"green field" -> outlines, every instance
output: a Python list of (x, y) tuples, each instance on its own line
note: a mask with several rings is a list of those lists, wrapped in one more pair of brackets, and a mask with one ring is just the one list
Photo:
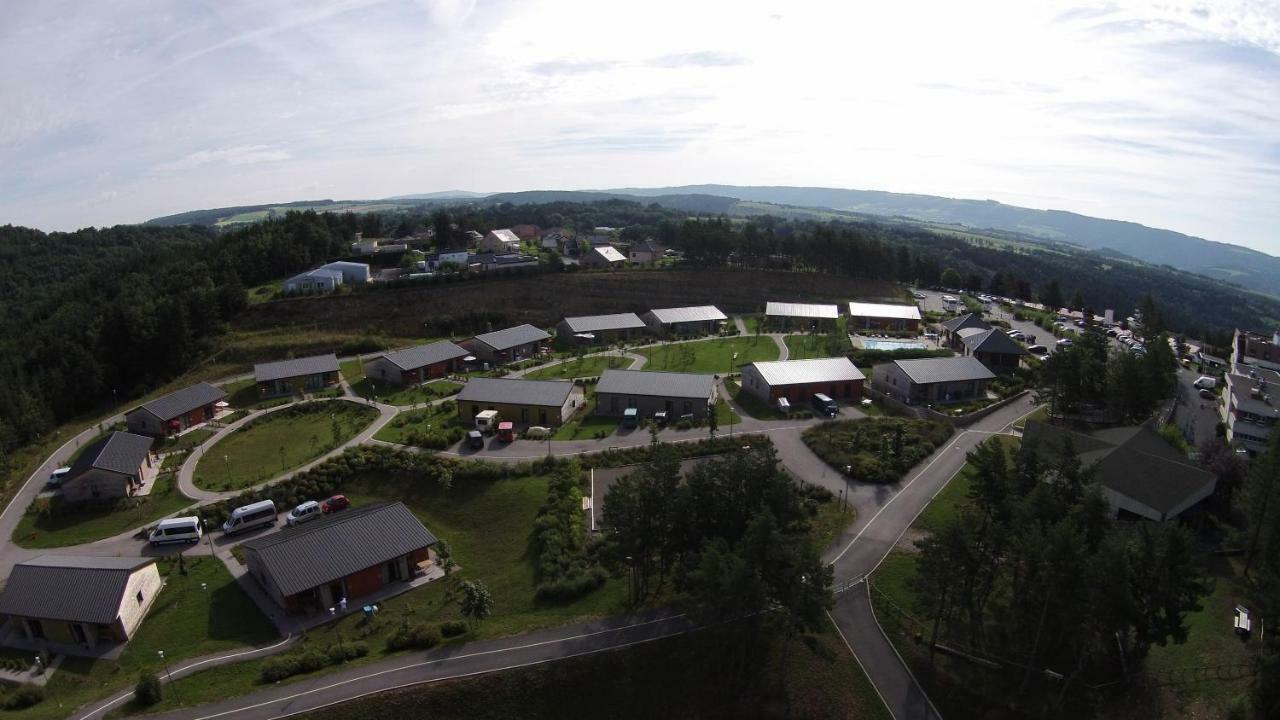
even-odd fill
[(587, 377), (597, 377), (602, 374), (605, 369), (622, 369), (629, 368), (633, 362), (631, 358), (612, 355), (598, 355), (572, 359), (553, 366), (529, 372), (523, 376), (529, 379), (571, 379)]
[(737, 371), (738, 367), (749, 362), (778, 360), (779, 350), (772, 338), (748, 336), (722, 339), (671, 344), (637, 350), (636, 352), (649, 358), (642, 369), (649, 371), (662, 371), (723, 374)]
[(163, 473), (157, 478), (152, 492), (145, 496), (122, 500), (120, 505), (107, 509), (80, 509), (54, 506), (52, 514), (35, 510), (42, 504), (39, 500), (23, 515), (14, 531), (13, 540), (19, 546), (33, 549), (61, 547), (96, 541), (148, 525), (192, 504), (192, 500), (181, 495), (176, 486), (176, 471)]
[(232, 490), (251, 486), (269, 479), (318, 457), (342, 444), (357, 434), (378, 416), (374, 408), (344, 401), (330, 401), (297, 405), (271, 412), (250, 422), (206, 450), (195, 471), (194, 482), (199, 487), (212, 490)]
[(835, 348), (828, 347), (828, 336), (821, 334), (795, 334), (785, 336), (784, 341), (788, 349), (788, 359), (795, 360), (834, 357), (844, 356), (851, 348), (847, 335), (841, 334), (837, 339)]
[(377, 431), (374, 436), (377, 440), (404, 444), (408, 444), (410, 434), (415, 430), (427, 425), (438, 427), (450, 424), (460, 424), (456, 410), (452, 408), (446, 408), (444, 404), (437, 404), (414, 410), (399, 413), (395, 418)]
[(594, 390), (594, 386), (588, 386), (583, 410), (557, 429), (553, 436), (553, 440), (578, 440), (595, 438), (597, 434), (602, 432), (606, 435), (612, 434), (618, 427), (620, 422), (617, 418), (610, 418), (595, 415), (596, 402)]

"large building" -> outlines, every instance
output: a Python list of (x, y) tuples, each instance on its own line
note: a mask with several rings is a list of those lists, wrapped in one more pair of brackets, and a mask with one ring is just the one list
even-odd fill
[(370, 264), (345, 261), (334, 261), (321, 266), (321, 270), (341, 273), (344, 285), (362, 285), (368, 283), (371, 277)]
[(1230, 370), (1225, 374), (1223, 396), (1219, 411), (1226, 429), (1226, 440), (1235, 447), (1242, 448), (1253, 455), (1265, 451), (1270, 436), (1280, 418), (1280, 373), (1266, 368), (1237, 365), (1235, 370)]
[(242, 542), (247, 569), (276, 604), (292, 613), (323, 612), (340, 605), (343, 599), (358, 606), (360, 598), (395, 584), (407, 586), (431, 562), (429, 549), (439, 541), (400, 501), (363, 507), (325, 516), (299, 527)]
[(835, 328), (839, 310), (835, 304), (816, 304), (777, 302), (769, 301), (766, 305), (765, 315), (766, 323), (773, 330), (788, 332), (801, 332), (809, 330), (829, 331)]
[(1230, 361), (1232, 369), (1236, 369), (1240, 365), (1252, 366), (1274, 370), (1280, 370), (1280, 332), (1268, 336), (1237, 329), (1233, 335), (1232, 354)]
[(151, 456), (152, 437), (123, 432), (113, 432), (83, 450), (60, 485), (63, 499), (68, 502), (80, 502), (117, 499), (134, 495), (153, 477), (158, 469)]
[(102, 645), (125, 643), (132, 637), (162, 589), (162, 581), (153, 558), (131, 557), (89, 557), (62, 555), (44, 555), (15, 565), (0, 596), (0, 610), (18, 639), (52, 653), (90, 652)]
[(259, 364), (255, 364), (255, 379), (260, 397), (266, 398), (321, 390), (339, 384), (339, 365), (335, 354), (328, 354)]
[(478, 413), (487, 410), (497, 410), (502, 421), (509, 421), (524, 426), (556, 427), (567, 421), (584, 403), (584, 390), (570, 381), (472, 377), (457, 396), (458, 415), (466, 424), (471, 424)]
[(714, 406), (716, 394), (714, 375), (665, 372), (653, 372), (606, 369), (596, 385), (596, 407), (595, 414), (608, 417), (622, 417), (628, 408), (636, 408), (641, 419), (652, 418), (656, 412), (666, 412), (668, 419), (674, 421), (683, 416), (691, 416), (699, 421), (705, 419)]
[(449, 341), (438, 342), (386, 353), (376, 356), (364, 364), (366, 377), (402, 385), (413, 385), (444, 376), (459, 369), (462, 364), (462, 359), (469, 354), (467, 350)]
[(814, 394), (822, 393), (837, 401), (854, 402), (861, 398), (865, 377), (847, 357), (749, 363), (742, 368), (742, 387), (746, 391), (770, 404), (784, 397), (793, 405), (809, 402)]
[(632, 338), (647, 326), (635, 313), (618, 313), (619, 314), (571, 317), (564, 318), (557, 326), (557, 339), (566, 342), (570, 341), (594, 343), (611, 343)]
[(531, 325), (524, 324), (513, 327), (478, 335), (472, 341), (464, 342), (480, 360), (495, 365), (513, 362), (536, 355), (543, 343), (550, 339), (550, 334)]
[(988, 385), (996, 376), (975, 357), (947, 357), (896, 361), (875, 366), (873, 370), (872, 388), (906, 404), (939, 404), (985, 398)]
[(145, 403), (125, 414), (128, 429), (131, 433), (161, 437), (180, 432), (213, 419), (217, 412), (219, 403), (224, 401), (226, 393), (217, 387), (207, 383), (198, 383)]
[(1083, 433), (1037, 421), (1030, 421), (1025, 424), (1021, 448), (1024, 452), (1033, 448), (1043, 456), (1062, 452), (1069, 441), (1083, 467), (1091, 468), (1116, 517), (1136, 516), (1159, 522), (1176, 518), (1212, 494), (1216, 487), (1216, 477), (1189, 460), (1147, 425), (1112, 428)]
[(650, 331), (659, 336), (712, 334), (718, 332), (721, 324), (727, 320), (727, 316), (714, 305), (651, 309), (641, 317)]
[(344, 282), (343, 273), (335, 270), (329, 270), (321, 268), (301, 273), (285, 280), (282, 286), (285, 294), (317, 294), (334, 292)]
[(886, 304), (857, 302), (849, 302), (849, 321), (848, 328), (851, 332), (856, 330), (919, 331), (921, 318), (920, 309), (915, 305)]

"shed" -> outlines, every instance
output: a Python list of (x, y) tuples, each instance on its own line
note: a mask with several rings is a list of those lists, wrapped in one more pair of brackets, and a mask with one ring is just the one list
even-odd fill
[(921, 316), (919, 308), (915, 305), (869, 303), (865, 302), (851, 302), (847, 305), (849, 309), (849, 329), (874, 329), (890, 331), (919, 331)]
[(561, 341), (578, 340), (585, 340), (596, 343), (608, 343), (631, 338), (637, 331), (646, 328), (645, 323), (634, 313), (620, 313), (605, 315), (566, 317), (557, 326), (557, 339)]
[(825, 330), (834, 329), (838, 315), (838, 307), (833, 304), (813, 304), (769, 301), (766, 305), (765, 315), (766, 323), (773, 329), (783, 331), (800, 331), (812, 329)]
[(908, 360), (901, 360), (874, 366), (872, 388), (906, 404), (920, 404), (961, 402), (985, 397), (988, 384), (996, 376), (974, 357), (945, 357)]
[(473, 353), (482, 360), (491, 364), (502, 364), (523, 359), (535, 354), (542, 343), (550, 339), (550, 334), (529, 324), (521, 325), (478, 335), (469, 343), (462, 343), (470, 346)]
[(79, 502), (116, 499), (134, 495), (154, 473), (154, 469), (150, 450), (153, 443), (152, 437), (115, 431), (85, 448), (71, 466), (70, 471), (61, 483), (62, 498), (67, 502)]

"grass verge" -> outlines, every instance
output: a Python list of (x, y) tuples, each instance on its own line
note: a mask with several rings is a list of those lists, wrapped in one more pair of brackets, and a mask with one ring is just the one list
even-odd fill
[(752, 362), (777, 360), (779, 356), (778, 347), (772, 338), (751, 336), (678, 343), (636, 350), (648, 359), (643, 370), (660, 371), (724, 374), (736, 370), (739, 366)]

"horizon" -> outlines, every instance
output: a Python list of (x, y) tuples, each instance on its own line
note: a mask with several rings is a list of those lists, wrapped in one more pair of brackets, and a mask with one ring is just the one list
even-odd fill
[(782, 3), (650, 6), (630, 11), (584, 3), (347, 0), (332, 3), (222, 4), (212, 8), (141, 1), (125, 9), (53, 3), (17, 6), (0, 34), (5, 94), (14, 109), (0, 121), (0, 161), (12, 170), (0, 184), (0, 221), (52, 230), (131, 223), (192, 210), (314, 199), (377, 199), (474, 186), (490, 192), (724, 184), (845, 188), (969, 199), (1125, 221), (1280, 255), (1280, 107), (1280, 2), (1053, 4), (1049, 8), (1004, 1), (980, 13), (938, 2), (889, 7), (795, 7)]

